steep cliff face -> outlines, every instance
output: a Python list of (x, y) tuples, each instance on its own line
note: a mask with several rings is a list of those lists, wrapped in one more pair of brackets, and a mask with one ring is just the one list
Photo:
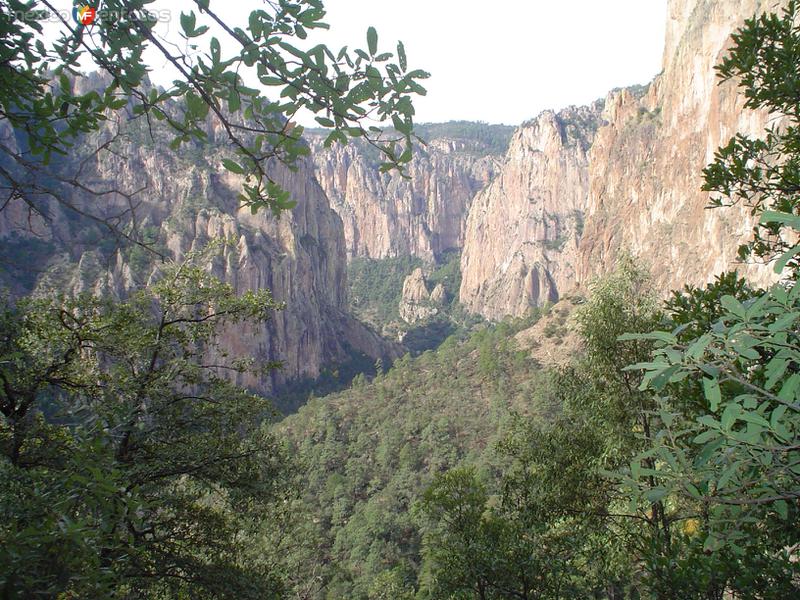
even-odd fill
[[(227, 156), (221, 133), (210, 123), (211, 147), (186, 147), (176, 154), (167, 149), (169, 140), (164, 132), (156, 132), (156, 142), (145, 135), (143, 123), (136, 121), (126, 124), (123, 136), (114, 145), (115, 152), (89, 158), (82, 172), (87, 185), (139, 192), (133, 196), (138, 205), (134, 214), (152, 245), (179, 261), (189, 252), (205, 247), (212, 239), (224, 238), (230, 242), (210, 261), (209, 270), (240, 292), (266, 288), (287, 307), (265, 324), (234, 327), (223, 333), (223, 345), (233, 353), (254, 357), (260, 363), (283, 361), (284, 369), (267, 375), (242, 378), (239, 383), (266, 393), (287, 380), (317, 376), (322, 366), (344, 360), (353, 350), (377, 358), (393, 351), (377, 335), (347, 314), (346, 267), (342, 224), (313, 175), (312, 165), (304, 163), (296, 173), (275, 165), (272, 176), (298, 201), (296, 208), (277, 219), (266, 210), (254, 215), (237, 207), (241, 180), (221, 167), (222, 158)], [(50, 287), (124, 296), (132, 289), (147, 282), (158, 269), (157, 257), (137, 247), (117, 248), (104, 230), (64, 210), (56, 210), (46, 232), (53, 245), (47, 270), (37, 281), (40, 293)], [(108, 217), (126, 205), (122, 196), (73, 199)], [(85, 144), (97, 146), (114, 132), (107, 130)], [(4, 234), (14, 225), (7, 219)]]
[[(723, 269), (736, 268), (737, 245), (749, 237), (753, 220), (742, 207), (707, 210), (709, 195), (702, 191), (702, 168), (712, 160), (715, 151), (737, 132), (758, 136), (768, 123), (768, 114), (747, 110), (734, 82), (719, 84), (713, 67), (720, 62), (730, 44), (730, 34), (748, 18), (769, 4), (755, 0), (670, 0), (663, 70), (640, 100), (625, 91), (609, 96), (604, 117), (609, 124), (599, 131), (590, 156), (590, 184), (585, 232), (580, 245), (579, 282), (584, 282), (609, 269), (620, 251), (630, 251), (650, 263), (656, 283), (663, 289), (679, 287), (686, 283), (701, 284)], [(769, 269), (747, 268), (748, 276), (761, 284), (771, 279)]]
[[(707, 210), (708, 195), (702, 191), (702, 168), (710, 162), (716, 149), (737, 132), (758, 135), (768, 122), (766, 114), (746, 110), (733, 82), (719, 86), (714, 69), (728, 48), (730, 35), (746, 18), (768, 7), (758, 0), (669, 0), (663, 71), (646, 89), (613, 91), (605, 101), (600, 126), (589, 141), (589, 151), (575, 152), (546, 131), (556, 129), (561, 115), (546, 113), (516, 133), (504, 172), (474, 203), (470, 213), (462, 262), (464, 277), (460, 299), (472, 310), (491, 318), (522, 314), (530, 305), (553, 299), (611, 269), (621, 250), (640, 256), (652, 269), (656, 285), (665, 290), (691, 283), (701, 284), (722, 270), (736, 267), (736, 248), (749, 234), (753, 220), (742, 208)], [(535, 221), (554, 208), (563, 215), (572, 209), (583, 216), (583, 223), (555, 254), (540, 246), (559, 237)], [(749, 277), (761, 283), (770, 279), (768, 269), (747, 268)], [(501, 225), (504, 221), (512, 224), (507, 233)]]
[[(322, 137), (316, 140), (313, 147), (316, 176), (344, 224), (346, 250), (348, 259), (355, 257), (382, 258), (407, 255), (417, 256), (429, 262), (446, 251), (461, 248), (463, 244), (466, 215), (473, 197), (492, 178), (502, 154), (484, 140), (444, 133), (436, 137), (427, 137), (427, 146), (420, 146), (408, 170), (408, 179), (396, 173), (380, 174), (378, 170), (379, 158), (364, 145), (334, 146), (328, 149), (322, 148)], [(495, 134), (501, 137), (508, 135), (502, 127)]]
[(462, 269), (461, 302), (471, 311), (495, 319), (508, 315), (522, 315), (529, 307), (555, 300), (563, 289), (572, 285), (576, 277), (577, 248), (582, 230), (588, 189), (588, 151), (598, 127), (601, 107), (599, 103), (590, 107), (570, 108), (557, 113), (548, 111), (519, 128), (512, 139), (505, 163), (493, 182), (474, 199), (466, 225), (466, 236), (461, 265)]

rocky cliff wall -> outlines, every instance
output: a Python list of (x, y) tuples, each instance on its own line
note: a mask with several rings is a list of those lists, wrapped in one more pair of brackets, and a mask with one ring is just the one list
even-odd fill
[[(651, 267), (656, 284), (665, 291), (688, 283), (701, 284), (722, 270), (736, 267), (736, 248), (749, 234), (753, 221), (744, 208), (708, 210), (708, 195), (702, 191), (702, 168), (711, 161), (715, 150), (737, 132), (758, 135), (769, 121), (766, 114), (746, 110), (733, 82), (719, 85), (714, 69), (730, 44), (730, 35), (748, 17), (779, 4), (752, 0), (669, 0), (662, 72), (646, 88), (615, 91), (606, 98), (596, 132), (586, 128), (587, 150), (577, 151), (555, 132), (570, 112), (592, 111), (594, 107), (544, 114), (516, 132), (503, 172), (474, 202), (469, 215), (462, 265), (464, 276), (460, 296), (469, 309), (491, 318), (523, 314), (530, 306), (547, 302), (613, 268), (617, 256), (624, 250), (639, 256)], [(571, 229), (570, 225), (548, 228), (541, 222), (546, 214), (569, 215), (582, 214), (582, 225)], [(750, 278), (763, 283), (771, 278), (767, 269), (745, 268)]]
[[(187, 252), (205, 247), (212, 239), (224, 238), (230, 241), (210, 263), (209, 270), (240, 292), (266, 288), (286, 307), (265, 324), (234, 327), (223, 334), (223, 345), (232, 352), (254, 357), (260, 363), (283, 361), (284, 369), (265, 376), (243, 378), (238, 382), (260, 392), (268, 392), (290, 379), (316, 377), (323, 366), (344, 361), (352, 351), (365, 353), (374, 359), (395, 353), (379, 336), (347, 314), (345, 240), (341, 220), (331, 208), (326, 195), (314, 178), (312, 165), (305, 161), (296, 173), (275, 165), (272, 176), (298, 201), (297, 207), (277, 218), (266, 210), (253, 215), (237, 206), (241, 179), (225, 170), (220, 163), (228, 155), (223, 134), (209, 122), (210, 146), (188, 145), (176, 153), (168, 149), (170, 138), (166, 132), (155, 130), (155, 140), (151, 139), (142, 120), (130, 121), (121, 116), (121, 136), (112, 144), (113, 153), (78, 155), (58, 167), (71, 172), (85, 159), (81, 180), (86, 187), (134, 192), (135, 218), (146, 239), (167, 255), (181, 261)], [(53, 205), (50, 220), (37, 234), (51, 244), (51, 254), (45, 257), (37, 284), (40, 292), (51, 286), (60, 290), (91, 291), (123, 297), (131, 290), (146, 283), (158, 268), (158, 257), (135, 246), (119, 247), (101, 225)], [(120, 195), (83, 197), (72, 192), (71, 200), (96, 215), (107, 219), (125, 210), (129, 200)], [(7, 212), (0, 230), (4, 238), (20, 233), (20, 209)], [(116, 134), (116, 119), (107, 128), (84, 144), (86, 149), (97, 147)], [(76, 85), (97, 85), (80, 81)]]
[(493, 319), (499, 319), (506, 315), (522, 315), (531, 306), (555, 300), (561, 290), (572, 285), (576, 278), (577, 246), (582, 232), (588, 187), (588, 152), (599, 124), (601, 102), (591, 107), (570, 108), (557, 113), (548, 111), (519, 128), (512, 139), (505, 163), (491, 184), (477, 195), (470, 210), (466, 226), (466, 237), (461, 261), (462, 277), (460, 299), (467, 309)]
[(322, 138), (317, 138), (312, 145), (316, 176), (344, 224), (347, 259), (355, 257), (382, 258), (407, 255), (416, 256), (430, 262), (448, 250), (459, 249), (463, 246), (466, 215), (474, 195), (491, 180), (503, 155), (478, 140), (448, 136), (427, 139), (427, 145), (419, 145), (405, 178), (397, 173), (379, 174), (379, 157), (363, 144), (337, 145), (327, 149), (323, 148)]
[(702, 191), (702, 168), (712, 161), (715, 151), (737, 132), (758, 136), (769, 123), (769, 114), (744, 109), (744, 97), (738, 93), (735, 81), (720, 85), (714, 69), (730, 46), (730, 35), (747, 18), (768, 7), (768, 3), (755, 0), (670, 0), (663, 69), (640, 99), (623, 90), (608, 97), (604, 117), (608, 124), (600, 130), (590, 153), (590, 190), (588, 198), (586, 226), (580, 245), (578, 281), (584, 283), (610, 268), (620, 251), (629, 251), (642, 257), (651, 267), (656, 282), (663, 290), (679, 287), (686, 283), (702, 284), (720, 271), (735, 268), (746, 271), (751, 279), (763, 284), (772, 278), (769, 269), (744, 268), (736, 263), (737, 247), (750, 236), (753, 220), (743, 207), (708, 210), (709, 195)]

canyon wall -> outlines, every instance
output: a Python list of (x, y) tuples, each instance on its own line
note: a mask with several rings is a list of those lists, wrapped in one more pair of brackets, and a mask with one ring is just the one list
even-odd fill
[[(142, 119), (129, 121), (121, 118), (121, 134), (117, 138), (116, 120), (81, 145), (87, 150), (54, 167), (71, 174), (81, 165), (81, 183), (88, 188), (130, 191), (140, 232), (154, 248), (179, 261), (189, 252), (205, 247), (212, 239), (224, 238), (231, 242), (210, 259), (209, 270), (240, 292), (267, 288), (286, 307), (265, 324), (235, 326), (224, 332), (222, 343), (233, 354), (251, 356), (260, 364), (281, 360), (284, 369), (264, 375), (243, 377), (237, 382), (259, 392), (269, 392), (291, 379), (317, 377), (324, 366), (341, 363), (353, 353), (363, 353), (373, 359), (397, 356), (397, 350), (348, 314), (345, 242), (341, 220), (331, 208), (327, 197), (315, 179), (311, 162), (300, 163), (297, 173), (280, 166), (271, 167), (272, 175), (297, 201), (297, 207), (277, 218), (265, 209), (254, 215), (238, 206), (242, 179), (222, 168), (222, 159), (229, 156), (224, 134), (209, 120), (210, 146), (186, 145), (176, 152), (169, 150), (170, 134), (157, 129), (152, 140)], [(49, 250), (41, 255), (34, 283), (39, 293), (48, 293), (48, 289), (95, 292), (120, 297), (147, 283), (158, 271), (158, 257), (136, 246), (119, 246), (104, 227), (51, 202), (49, 223), (33, 220), (36, 231), (24, 231), (25, 212), (20, 206), (4, 212), (1, 229), (3, 261), (21, 263), (28, 260), (35, 240), (43, 240)], [(128, 199), (121, 195), (85, 196), (66, 189), (75, 205), (108, 220), (126, 210)], [(93, 155), (89, 149), (98, 147), (115, 136), (112, 151)], [(78, 81), (77, 86), (99, 85), (97, 81)]]
[[(769, 270), (735, 264), (738, 245), (749, 236), (753, 221), (745, 208), (707, 209), (709, 197), (702, 190), (702, 168), (712, 160), (715, 150), (737, 132), (758, 135), (769, 121), (766, 114), (743, 109), (744, 100), (732, 81), (719, 86), (714, 69), (730, 44), (730, 35), (748, 17), (777, 4), (753, 0), (669, 0), (662, 72), (645, 89), (624, 89), (610, 93), (603, 103), (590, 107), (543, 114), (516, 132), (503, 171), (471, 206), (462, 260), (463, 280), (460, 295), (468, 309), (494, 319), (523, 314), (529, 307), (551, 301), (576, 286), (587, 286), (594, 277), (612, 269), (619, 252), (631, 252), (651, 267), (656, 286), (665, 291), (688, 283), (701, 284), (723, 269), (738, 268), (760, 284), (771, 279)], [(563, 125), (576, 113), (597, 115), (599, 127), (585, 125), (579, 129), (589, 148), (571, 143)], [(582, 226), (572, 227), (565, 215), (581, 214)], [(556, 214), (557, 226), (546, 227), (546, 215)]]
[(496, 177), (473, 201), (466, 226), (466, 236), (461, 265), (462, 269), (461, 301), (467, 309), (493, 319), (499, 319), (506, 315), (522, 315), (531, 306), (557, 300), (559, 292), (575, 283), (577, 269), (577, 248), (583, 226), (588, 184), (588, 152), (599, 124), (601, 102), (590, 107), (565, 109), (557, 114), (549, 111), (519, 128), (512, 139), (505, 163)]
[(380, 160), (375, 150), (360, 142), (323, 148), (322, 137), (312, 137), (312, 153), (317, 178), (343, 222), (347, 257), (383, 258), (407, 255), (416, 256), (430, 262), (446, 251), (460, 249), (463, 245), (466, 215), (474, 195), (491, 180), (502, 157), (502, 152), (490, 140), (476, 138), (474, 133), (486, 131), (501, 138), (509, 135), (511, 128), (473, 124), (457, 124), (467, 132), (450, 131), (455, 125), (442, 124), (428, 136), (423, 125), (417, 133), (428, 143), (418, 145), (405, 177), (396, 172), (381, 174), (378, 169)]
[(591, 151), (586, 227), (580, 245), (579, 283), (608, 270), (621, 250), (631, 251), (651, 265), (656, 284), (663, 289), (680, 287), (685, 283), (702, 284), (720, 271), (733, 268), (747, 271), (750, 278), (762, 284), (771, 279), (769, 269), (743, 268), (735, 263), (738, 245), (750, 237), (753, 221), (747, 209), (740, 207), (708, 210), (709, 194), (702, 191), (702, 168), (712, 161), (716, 150), (738, 132), (758, 137), (769, 123), (769, 114), (744, 109), (744, 98), (733, 81), (720, 85), (714, 69), (730, 45), (730, 35), (747, 17), (776, 4), (751, 0), (670, 0), (663, 70), (640, 99), (624, 91), (609, 96), (604, 117), (609, 124), (600, 129)]

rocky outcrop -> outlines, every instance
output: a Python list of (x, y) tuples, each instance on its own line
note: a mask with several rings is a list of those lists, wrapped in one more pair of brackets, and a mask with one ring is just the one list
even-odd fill
[(411, 324), (428, 319), (438, 314), (446, 298), (446, 292), (443, 285), (439, 284), (434, 288), (433, 292), (429, 292), (427, 281), (421, 268), (416, 268), (404, 281), (402, 296), (399, 306), (399, 315), (406, 323)]
[[(595, 107), (544, 114), (515, 133), (503, 172), (474, 202), (469, 217), (462, 261), (463, 281), (459, 297), (469, 309), (491, 318), (524, 314), (529, 306), (555, 299), (573, 287), (587, 284), (592, 278), (612, 269), (619, 252), (630, 252), (651, 266), (656, 285), (665, 290), (708, 281), (717, 272), (736, 267), (736, 247), (750, 235), (752, 217), (742, 208), (707, 210), (709, 196), (702, 191), (702, 168), (712, 160), (715, 150), (737, 132), (758, 135), (768, 123), (767, 114), (746, 110), (734, 82), (719, 85), (714, 69), (730, 44), (730, 35), (748, 17), (768, 7), (757, 0), (669, 0), (667, 33), (662, 72), (646, 89), (625, 89), (608, 94), (598, 128), (585, 128), (586, 147), (567, 144), (568, 137), (556, 133), (572, 111), (597, 116)], [(772, 278), (768, 269), (747, 268), (750, 278), (762, 283)], [(550, 211), (558, 216), (558, 225), (548, 226)], [(577, 217), (571, 222), (563, 218), (570, 213)]]
[(434, 288), (431, 293), (430, 300), (434, 305), (438, 306), (442, 306), (446, 304), (447, 298), (447, 293), (445, 288), (443, 284), (439, 282)]
[(417, 256), (429, 262), (449, 250), (461, 248), (463, 244), (466, 215), (473, 197), (493, 176), (501, 156), (483, 141), (461, 137), (444, 136), (430, 139), (427, 145), (418, 147), (405, 178), (396, 172), (385, 174), (379, 173), (379, 162), (375, 151), (363, 144), (337, 145), (324, 149), (321, 138), (317, 138), (312, 145), (316, 176), (344, 224), (347, 259), (355, 257), (382, 258), (407, 255)]
[[(737, 132), (758, 136), (768, 123), (768, 114), (747, 110), (734, 81), (720, 85), (714, 70), (730, 45), (730, 35), (747, 18), (768, 7), (758, 0), (670, 0), (663, 69), (640, 99), (625, 91), (610, 95), (604, 117), (609, 123), (599, 131), (590, 156), (590, 184), (585, 231), (581, 241), (578, 281), (585, 282), (610, 268), (620, 251), (630, 251), (651, 265), (656, 283), (664, 290), (679, 287), (686, 283), (701, 284), (720, 271), (736, 267), (737, 245), (749, 237), (753, 219), (743, 207), (708, 210), (709, 195), (702, 191), (702, 168), (713, 159), (714, 152)], [(747, 268), (749, 277), (762, 284), (771, 278), (769, 269)]]
[(493, 319), (499, 319), (506, 315), (522, 315), (530, 307), (556, 300), (561, 290), (572, 285), (576, 279), (577, 247), (582, 231), (589, 183), (588, 168), (588, 152), (600, 122), (601, 103), (590, 107), (566, 109), (558, 113), (548, 111), (519, 128), (512, 139), (505, 163), (493, 182), (474, 199), (466, 225), (467, 232), (462, 258), (462, 281), (460, 299), (467, 309)]

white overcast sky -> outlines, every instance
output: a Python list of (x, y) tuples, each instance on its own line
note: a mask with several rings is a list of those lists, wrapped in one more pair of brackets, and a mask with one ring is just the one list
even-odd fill
[(660, 71), (666, 19), (666, 0), (328, 0), (326, 4), (332, 37), (342, 41), (354, 38), (363, 44), (364, 32), (369, 25), (375, 25), (382, 42), (400, 39), (405, 43), (411, 65), (429, 70), (433, 76), (425, 83), (429, 96), (415, 103), (418, 121), (475, 120), (516, 125), (546, 109), (591, 102), (615, 87), (648, 82)]
[[(380, 49), (393, 50), (398, 39), (405, 43), (410, 67), (428, 70), (433, 76), (424, 83), (429, 95), (415, 102), (418, 123), (464, 119), (516, 125), (548, 108), (558, 109), (571, 104), (584, 104), (605, 95), (612, 88), (648, 82), (660, 71), (666, 18), (666, 0), (325, 0), (330, 31), (314, 33), (313, 40), (337, 48), (343, 45), (366, 47), (365, 33), (368, 26), (375, 26), (379, 34)], [(263, 0), (210, 0), (229, 23), (246, 25), (249, 11), (262, 4)], [(182, 7), (191, 3), (174, 0), (157, 0), (151, 7), (173, 11), (172, 23), (159, 25), (168, 39), (179, 29), (178, 15)], [(168, 75), (163, 65), (154, 64), (153, 79)], [(58, 6), (72, 6), (70, 0), (56, 0)]]

